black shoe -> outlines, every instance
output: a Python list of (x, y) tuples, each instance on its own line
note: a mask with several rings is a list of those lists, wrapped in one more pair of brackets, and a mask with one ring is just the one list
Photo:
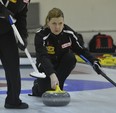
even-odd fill
[(21, 104), (17, 105), (5, 104), (4, 107), (8, 109), (27, 109), (29, 107), (28, 104), (24, 103), (19, 103)]

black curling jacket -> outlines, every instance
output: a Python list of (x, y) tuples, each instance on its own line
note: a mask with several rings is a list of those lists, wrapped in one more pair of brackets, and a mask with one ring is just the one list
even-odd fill
[[(28, 34), (27, 35), (27, 30), (26, 26), (27, 28), (26, 16), (27, 16), (26, 14), (28, 10), (27, 7), (27, 3), (28, 5), (29, 0), (9, 0), (9, 2), (7, 6), (6, 7), (10, 13), (14, 15), (13, 16), (16, 20), (16, 26), (18, 29), (22, 37), (23, 38), (27, 38)], [(0, 19), (0, 35), (1, 35), (8, 32), (8, 31), (12, 29), (10, 23), (4, 19)], [(1, 9), (0, 13), (3, 13), (4, 11), (4, 6), (2, 5), (6, 5), (1, 3), (0, 4), (0, 9)], [(3, 0), (2, 0), (3, 2), (5, 1)]]
[(42, 66), (47, 76), (50, 76), (50, 74), (55, 73), (55, 72), (54, 67), (53, 69), (55, 63), (60, 61), (60, 60), (65, 53), (72, 52), (72, 51), (77, 54), (80, 55), (83, 59), (92, 64), (93, 64), (94, 58), (94, 57), (90, 55), (87, 49), (86, 49), (82, 46), (81, 45), (79, 41), (78, 36), (71, 28), (66, 25), (64, 25), (64, 27), (62, 31), (59, 35), (55, 35), (52, 33), (51, 32), (49, 28), (42, 28), (39, 30), (37, 32), (35, 36), (35, 46), (37, 61), (37, 65), (43, 64), (40, 66)]

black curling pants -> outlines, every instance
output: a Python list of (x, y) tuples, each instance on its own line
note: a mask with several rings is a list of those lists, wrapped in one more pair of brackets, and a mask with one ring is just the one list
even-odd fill
[[(71, 72), (74, 68), (76, 64), (76, 59), (74, 54), (72, 53), (67, 53), (62, 57), (61, 61), (59, 61), (58, 65), (56, 67), (57, 76), (59, 80), (59, 84), (62, 91), (63, 89), (64, 83), (66, 79), (70, 74)], [(51, 85), (50, 78), (48, 77), (44, 78), (38, 78), (37, 80), (39, 85), (40, 97), (42, 93), (48, 90), (51, 90)]]
[(5, 71), (5, 73), (7, 84), (7, 96), (5, 100), (5, 103), (15, 105), (19, 105), (17, 104), (21, 103), (21, 99), (20, 101), (19, 96), (21, 88), (20, 74), (19, 67), (19, 57), (18, 48), (16, 42), (16, 40), (14, 36), (13, 31), (9, 31), (11, 32), (6, 33), (8, 34), (0, 35), (0, 57), (3, 67)]

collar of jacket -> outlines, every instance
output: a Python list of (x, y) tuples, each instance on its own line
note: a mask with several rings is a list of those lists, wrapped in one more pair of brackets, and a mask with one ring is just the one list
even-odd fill
[(51, 32), (51, 34), (52, 36), (59, 37), (63, 35), (63, 31), (57, 35), (55, 35), (55, 34)]

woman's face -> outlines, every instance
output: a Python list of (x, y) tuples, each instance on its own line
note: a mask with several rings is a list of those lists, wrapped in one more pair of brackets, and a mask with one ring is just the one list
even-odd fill
[(52, 33), (56, 35), (60, 34), (64, 26), (64, 18), (63, 17), (60, 17), (56, 18), (52, 18), (48, 23), (48, 25)]

